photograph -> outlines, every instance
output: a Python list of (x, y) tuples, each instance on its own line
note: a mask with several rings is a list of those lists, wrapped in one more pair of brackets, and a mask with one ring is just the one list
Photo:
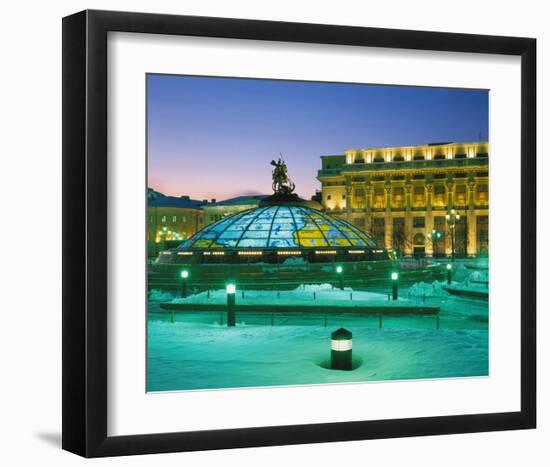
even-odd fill
[(321, 2), (225, 0), (190, 2), (127, 0), (5, 3), (2, 33), (5, 71), (2, 75), (4, 216), (4, 273), (2, 355), (1, 466), (192, 466), (203, 467), (338, 467), (347, 462), (386, 467), (548, 467), (550, 350), (544, 331), (550, 328), (550, 294), (545, 294), (550, 248), (543, 247), (550, 230), (550, 183), (546, 185), (543, 112), (550, 117), (550, 92), (541, 92), (550, 68), (550, 29), (542, 2), (528, 0), (496, 9), (494, 3), (466, 0), (450, 9), (437, 0), (378, 2)]
[(145, 75), (147, 181), (143, 193), (147, 208), (143, 258), (147, 265), (146, 391), (232, 390), (289, 386), (489, 377), (489, 221), (489, 90), (344, 82), (326, 82), (149, 73)]

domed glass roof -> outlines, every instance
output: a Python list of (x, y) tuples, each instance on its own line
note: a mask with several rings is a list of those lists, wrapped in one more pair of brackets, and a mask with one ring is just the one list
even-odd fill
[(281, 248), (336, 247), (376, 247), (375, 242), (362, 232), (348, 223), (307, 207), (287, 205), (270, 206), (254, 208), (223, 219), (207, 226), (180, 245), (179, 249), (240, 248)]

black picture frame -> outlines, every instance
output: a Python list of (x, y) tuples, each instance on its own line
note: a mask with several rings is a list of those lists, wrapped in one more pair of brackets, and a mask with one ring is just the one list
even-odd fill
[[(64, 449), (86, 457), (92, 457), (339, 441), (536, 428), (536, 39), (508, 37), (249, 20), (103, 11), (83, 11), (63, 18), (63, 355), (63, 422), (62, 445)], [(107, 35), (109, 31), (232, 38), (292, 42), (513, 55), (521, 58), (521, 411), (515, 412), (331, 423), (121, 436), (107, 436), (107, 202)]]

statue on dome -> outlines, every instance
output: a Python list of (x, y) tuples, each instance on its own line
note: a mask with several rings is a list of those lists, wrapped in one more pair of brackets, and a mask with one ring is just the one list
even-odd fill
[(279, 161), (272, 160), (270, 165), (274, 166), (272, 173), (272, 181), (273, 179), (272, 187), (275, 194), (279, 194), (288, 195), (292, 193), (295, 189), (295, 185), (288, 176), (288, 171), (287, 166), (282, 157), (277, 160)]

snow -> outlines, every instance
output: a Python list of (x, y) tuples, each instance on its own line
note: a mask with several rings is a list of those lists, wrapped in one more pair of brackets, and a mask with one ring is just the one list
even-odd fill
[[(226, 322), (225, 315), (218, 312), (204, 313), (175, 313), (175, 323), (170, 322), (170, 314), (160, 310), (158, 302), (150, 302), (148, 349), (148, 391), (252, 387), (303, 384), (313, 384), (449, 377), (482, 376), (488, 374), (488, 311), (486, 302), (451, 296), (432, 297), (441, 307), (439, 330), (436, 326), (436, 316), (412, 316), (384, 317), (381, 329), (378, 317), (358, 317), (344, 313), (330, 316), (325, 324), (325, 316), (319, 315), (252, 313), (237, 314), (237, 327), (231, 328), (220, 324), (220, 317)], [(342, 326), (353, 332), (353, 355), (358, 368), (350, 372), (335, 371), (326, 369), (330, 355), (330, 333)], [(316, 291), (323, 291), (324, 287), (319, 285)]]
[[(181, 300), (178, 295), (151, 290), (148, 305), (148, 391), (186, 390), (317, 384), (431, 378), (487, 376), (488, 372), (488, 301), (448, 294), (441, 288), (447, 283), (435, 281), (431, 283), (419, 282), (409, 287), (400, 287), (400, 302), (410, 302), (440, 306), (440, 316), (383, 316), (381, 328), (378, 316), (359, 316), (343, 312), (326, 315), (318, 313), (275, 313), (237, 312), (237, 327), (227, 328), (225, 312), (177, 312), (173, 315), (159, 307), (162, 302)], [(387, 305), (387, 289), (353, 290), (347, 287), (342, 291), (329, 284), (301, 286), (293, 290), (281, 291), (278, 300), (276, 291), (259, 291), (245, 290), (245, 299), (237, 289), (236, 303), (282, 303), (319, 304), (325, 302), (339, 307), (350, 302), (348, 294), (353, 293), (353, 303), (360, 301), (371, 303), (382, 301)], [(330, 333), (342, 326), (353, 332), (354, 371), (328, 370), (330, 355)], [(453, 266), (453, 284), (477, 286), (488, 276), (486, 271), (469, 269), (458, 270)], [(190, 296), (186, 301), (226, 303), (225, 290), (218, 290)]]
[(461, 330), (384, 328), (379, 329), (374, 319), (371, 325), (347, 326), (353, 331), (353, 354), (357, 370), (346, 372), (327, 369), (330, 352), (330, 334), (341, 326), (339, 322), (330, 323), (329, 327), (307, 325), (267, 326), (241, 324), (234, 328), (211, 324), (207, 326), (198, 323), (149, 320), (149, 342), (148, 391), (225, 388), (369, 381), (488, 375), (487, 330), (472, 330), (467, 333)]
[(453, 282), (452, 284), (444, 286), (449, 290), (454, 290), (464, 292), (476, 292), (485, 293), (488, 297), (488, 285), (489, 281), (488, 272), (482, 271), (475, 271), (468, 274), (466, 278), (460, 282)]
[(468, 263), (468, 267), (472, 269), (475, 269), (488, 270), (489, 266), (489, 262), (488, 258), (481, 258), (472, 263)]
[(468, 287), (474, 289), (482, 289), (487, 290), (488, 286), (488, 272), (475, 271), (468, 276), (463, 282), (463, 286)]
[(436, 281), (429, 283), (419, 282), (410, 287), (409, 292), (410, 296), (414, 298), (419, 297), (423, 298), (446, 297), (449, 295), (442, 287), (440, 281)]
[(172, 300), (175, 297), (172, 293), (155, 289), (154, 289), (150, 291), (149, 296), (149, 302), (164, 302)]

